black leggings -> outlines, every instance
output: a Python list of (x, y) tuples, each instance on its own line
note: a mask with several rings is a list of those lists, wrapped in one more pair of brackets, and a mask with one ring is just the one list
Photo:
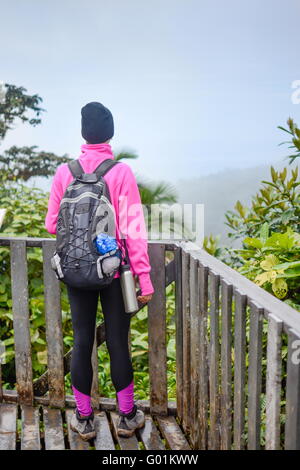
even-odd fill
[(74, 344), (71, 361), (71, 377), (72, 385), (83, 394), (90, 395), (91, 389), (93, 372), (92, 367), (91, 358), (94, 340), (96, 317), (99, 294), (104, 318), (106, 338), (106, 342), (110, 358), (110, 367), (112, 382), (117, 392), (127, 387), (133, 379), (133, 371), (131, 359), (129, 353), (128, 338), (131, 315), (125, 312), (120, 282), (120, 278), (115, 278), (109, 285), (99, 290), (93, 290), (87, 291), (67, 286), (67, 290), (71, 309), (73, 330), (74, 330)]

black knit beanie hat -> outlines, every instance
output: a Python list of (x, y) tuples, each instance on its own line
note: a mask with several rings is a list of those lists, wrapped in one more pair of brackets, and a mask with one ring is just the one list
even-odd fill
[(114, 123), (112, 114), (109, 109), (102, 104), (98, 102), (90, 102), (84, 106), (81, 110), (81, 129), (82, 137), (89, 143), (93, 144), (102, 143), (113, 137), (114, 133)]

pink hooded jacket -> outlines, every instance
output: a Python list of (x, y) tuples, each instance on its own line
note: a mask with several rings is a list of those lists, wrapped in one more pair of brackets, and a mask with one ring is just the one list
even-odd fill
[[(154, 291), (150, 276), (151, 267), (149, 263), (147, 236), (143, 211), (139, 191), (134, 174), (129, 166), (123, 162), (119, 162), (118, 165), (114, 166), (104, 177), (109, 189), (111, 197), (111, 201), (115, 211), (116, 217), (116, 238), (119, 246), (124, 251), (124, 246), (121, 242), (120, 229), (125, 237), (130, 261), (130, 265), (132, 273), (138, 276), (142, 295), (147, 295), (153, 293)], [(60, 202), (67, 187), (74, 179), (66, 163), (58, 166), (52, 183), (48, 205), (48, 211), (45, 220), (45, 227), (49, 233), (56, 234), (56, 227)], [(100, 163), (108, 158), (115, 159), (110, 144), (106, 143), (99, 144), (83, 144), (81, 147), (82, 154), (78, 158), (85, 172), (89, 173), (93, 172)], [(115, 278), (120, 277), (117, 271)], [(123, 222), (127, 220), (127, 224)]]

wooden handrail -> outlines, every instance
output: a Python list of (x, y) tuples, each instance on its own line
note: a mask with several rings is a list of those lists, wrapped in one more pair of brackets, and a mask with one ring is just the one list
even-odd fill
[(286, 330), (292, 328), (300, 332), (300, 314), (294, 309), (284, 302), (275, 297), (235, 270), (218, 259), (214, 257), (202, 249), (190, 242), (181, 242), (180, 245), (183, 250), (191, 254), (200, 261), (200, 263), (219, 275), (228, 282), (241, 291), (249, 298), (260, 304), (263, 309), (267, 312), (271, 312), (283, 321)]

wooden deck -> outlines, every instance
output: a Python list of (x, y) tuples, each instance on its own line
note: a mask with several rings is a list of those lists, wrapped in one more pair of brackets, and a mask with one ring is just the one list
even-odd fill
[(75, 408), (58, 409), (45, 406), (35, 406), (19, 405), (15, 403), (0, 403), (0, 450), (63, 450), (67, 449), (76, 450), (184, 450), (191, 449), (184, 435), (174, 416), (161, 416), (153, 417), (147, 413), (145, 427), (137, 431), (135, 435), (129, 438), (123, 438), (116, 435), (116, 427), (118, 416), (117, 411), (95, 411), (95, 425), (97, 434), (95, 439), (89, 442), (85, 442), (75, 433), (70, 428), (70, 420)]

